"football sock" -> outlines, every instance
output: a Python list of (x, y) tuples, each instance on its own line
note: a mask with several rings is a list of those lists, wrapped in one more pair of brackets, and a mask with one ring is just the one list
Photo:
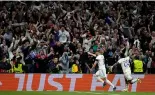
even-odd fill
[(132, 84), (138, 81), (138, 79), (135, 79), (131, 80), (131, 82)]
[(97, 81), (98, 80), (103, 83), (105, 82), (99, 77), (97, 77)]
[(126, 84), (126, 89), (130, 88), (129, 87), (129, 84)]
[(115, 86), (107, 79), (106, 78), (106, 83), (113, 87), (114, 89)]

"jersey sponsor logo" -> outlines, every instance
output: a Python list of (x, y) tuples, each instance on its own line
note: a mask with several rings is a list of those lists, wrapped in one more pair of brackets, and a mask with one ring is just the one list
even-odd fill
[[(0, 74), (0, 91), (41, 91), (51, 90), (56, 91), (111, 91), (114, 89), (108, 85), (103, 88), (102, 87), (102, 83), (98, 82), (95, 77), (94, 75), (90, 74)], [(132, 85), (130, 85), (130, 91), (135, 92), (154, 92), (155, 90), (155, 83), (154, 78), (155, 80), (155, 75), (146, 75), (140, 74), (142, 75), (136, 74), (138, 75), (133, 75), (133, 78), (140, 78), (142, 81), (142, 83), (136, 83)], [(110, 74), (109, 73), (108, 78), (114, 85), (116, 85), (118, 91), (119, 91), (125, 88), (125, 84), (124, 75), (120, 74)]]

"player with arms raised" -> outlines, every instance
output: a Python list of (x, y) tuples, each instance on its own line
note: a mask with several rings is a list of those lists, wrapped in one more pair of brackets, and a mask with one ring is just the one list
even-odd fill
[[(98, 65), (99, 69), (96, 73), (95, 75), (98, 80), (103, 83), (103, 88), (106, 84), (107, 83), (111, 86), (113, 87), (113, 91), (117, 90), (116, 89), (116, 88), (107, 78), (106, 70), (104, 60), (104, 56), (102, 55), (103, 53), (102, 54), (100, 50), (99, 49), (100, 52), (96, 52), (96, 54), (91, 54), (93, 53), (88, 52), (88, 54), (93, 56), (96, 57), (96, 61), (95, 62), (90, 70), (91, 71), (95, 68), (98, 63)], [(103, 77), (103, 81), (102, 79)]]
[(131, 70), (130, 65), (132, 62), (132, 58), (128, 56), (128, 57), (123, 58), (119, 59), (117, 63), (116, 63), (112, 66), (110, 66), (110, 71), (112, 71), (113, 67), (114, 67), (119, 64), (121, 65), (124, 75), (126, 84), (126, 88), (122, 91), (128, 91), (129, 87), (129, 84), (132, 84), (136, 82), (141, 82), (141, 80), (139, 78), (135, 79), (132, 78), (131, 74)]

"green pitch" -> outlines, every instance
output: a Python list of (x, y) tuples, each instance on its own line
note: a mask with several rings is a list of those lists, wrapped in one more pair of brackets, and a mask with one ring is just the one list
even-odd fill
[(154, 93), (141, 93), (133, 92), (135, 93), (127, 92), (100, 92), (102, 91), (98, 92), (77, 92), (79, 91), (75, 92), (63, 92), (49, 91), (41, 91), (37, 92), (33, 91), (21, 91), (17, 92), (11, 91), (13, 92), (9, 91), (0, 91), (0, 95), (155, 95), (155, 91)]

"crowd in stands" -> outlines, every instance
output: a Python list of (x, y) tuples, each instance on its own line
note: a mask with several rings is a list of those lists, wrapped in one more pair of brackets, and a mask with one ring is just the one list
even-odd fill
[[(86, 74), (93, 73), (97, 70), (97, 66), (94, 71), (90, 73), (90, 69), (95, 61), (95, 57), (88, 55), (88, 52), (94, 53), (100, 50), (104, 50), (104, 54), (106, 67), (110, 66), (117, 62), (120, 58), (122, 54), (125, 56), (132, 56), (134, 59), (133, 64), (131, 66), (133, 73), (140, 73), (151, 74), (155, 73), (155, 6), (155, 2), (143, 2), (139, 1), (135, 2), (131, 2), (127, 1), (123, 2), (113, 2), (109, 1), (101, 2), (87, 2), (83, 1), (79, 2), (70, 1), (60, 2), (57, 1), (41, 2), (34, 1), (30, 2), (2, 2), (1, 0), (0, 5), (0, 72), (3, 73), (88, 73)], [(114, 73), (122, 73), (121, 67), (119, 65), (114, 71)], [(141, 70), (134, 70), (139, 69)]]

